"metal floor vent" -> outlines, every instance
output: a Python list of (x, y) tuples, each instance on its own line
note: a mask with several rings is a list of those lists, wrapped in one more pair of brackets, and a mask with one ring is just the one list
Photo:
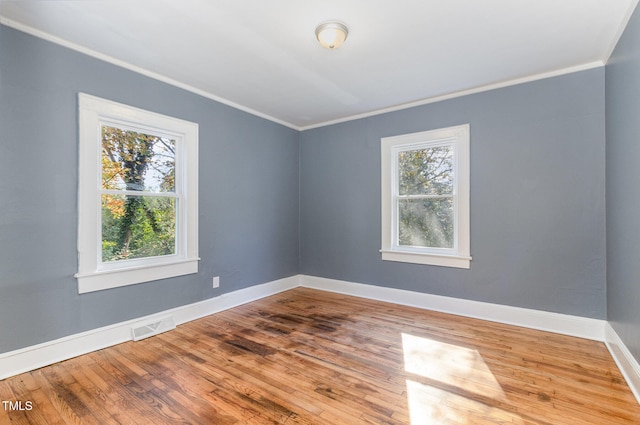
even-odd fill
[(131, 328), (132, 335), (132, 339), (136, 341), (152, 336), (156, 335), (160, 333), (174, 329), (176, 326), (173, 317), (167, 317), (154, 322)]

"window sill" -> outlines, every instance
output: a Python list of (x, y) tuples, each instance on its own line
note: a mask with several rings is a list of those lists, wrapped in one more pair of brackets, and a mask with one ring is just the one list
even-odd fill
[(78, 281), (78, 290), (79, 294), (114, 288), (129, 285), (162, 279), (196, 273), (198, 272), (198, 266), (199, 258), (181, 260), (167, 263), (110, 270), (105, 270), (88, 273), (79, 273), (75, 275)]
[(471, 257), (432, 254), (428, 253), (421, 253), (401, 251), (381, 250), (382, 260), (389, 261), (412, 263), (419, 264), (440, 266), (449, 267), (469, 269), (470, 265)]

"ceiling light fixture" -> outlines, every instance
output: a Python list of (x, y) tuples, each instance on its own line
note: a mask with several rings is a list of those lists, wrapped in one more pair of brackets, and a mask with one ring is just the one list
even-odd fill
[(329, 21), (321, 24), (316, 28), (315, 33), (318, 40), (321, 45), (326, 48), (332, 50), (339, 48), (343, 44), (347, 37), (348, 33), (348, 29), (346, 25), (336, 21)]

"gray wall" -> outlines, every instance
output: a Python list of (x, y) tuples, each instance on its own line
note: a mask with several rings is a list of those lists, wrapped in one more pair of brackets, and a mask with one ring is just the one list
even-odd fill
[[(441, 295), (602, 319), (606, 316), (605, 285), (605, 149), (604, 68), (591, 70), (501, 89), (303, 132), (300, 145), (301, 199), (301, 273), (312, 275)], [(380, 252), (380, 138), (455, 125), (470, 122), (471, 134), (471, 252), (473, 259), (469, 270), (381, 261)]]
[[(162, 83), (4, 27), (0, 26), (0, 324), (0, 353), (216, 296), (225, 292), (301, 273), (482, 301), (605, 319), (605, 150), (604, 69), (597, 69), (469, 96), (300, 133)], [(80, 91), (192, 121), (200, 124), (200, 274), (80, 295), (73, 275), (76, 271), (77, 135), (77, 95)], [(471, 123), (471, 270), (466, 270), (380, 261), (380, 138), (464, 123)], [(221, 275), (221, 289), (211, 289), (211, 276)]]
[(640, 209), (640, 14), (637, 8), (606, 67), (606, 131), (607, 135), (606, 158), (607, 174), (607, 308), (608, 320), (637, 360), (640, 361), (640, 227), (639, 223)]
[[(162, 83), (38, 39), (0, 25), (0, 353), (209, 298), (222, 293), (298, 274), (298, 132)], [(78, 148), (77, 131), (77, 95), (79, 91), (195, 122), (200, 126), (200, 191), (199, 250), (202, 258), (199, 274), (79, 295), (73, 274), (77, 271), (76, 230)], [(221, 276), (221, 289), (212, 290), (211, 277)]]

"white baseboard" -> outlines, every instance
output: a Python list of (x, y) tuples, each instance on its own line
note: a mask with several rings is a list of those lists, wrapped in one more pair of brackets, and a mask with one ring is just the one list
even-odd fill
[(486, 320), (546, 331), (600, 341), (604, 341), (606, 321), (582, 317), (502, 305), (461, 299), (397, 289), (324, 278), (302, 275), (300, 279), (301, 286), (311, 288), (389, 302), (447, 313)]
[(364, 284), (304, 275), (300, 275), (300, 286), (310, 288), (394, 303), (463, 316), (519, 326), (604, 342), (636, 399), (640, 404), (640, 366), (613, 328), (607, 321), (529, 309), (480, 302)]
[(613, 328), (610, 323), (607, 323), (605, 333), (605, 343), (613, 358), (638, 402), (640, 403), (640, 365), (635, 359)]
[(84, 332), (6, 353), (0, 354), (0, 380), (12, 376), (124, 342), (132, 340), (131, 328), (171, 316), (178, 325), (246, 303), (298, 287), (304, 287), (388, 302), (513, 325), (536, 329), (605, 342), (608, 348), (636, 398), (640, 403), (640, 366), (611, 326), (605, 320), (601, 320), (448, 297), (305, 275), (298, 275), (227, 293), (210, 299), (143, 317)]
[(2, 379), (98, 350), (127, 341), (132, 340), (131, 328), (146, 323), (152, 322), (170, 316), (174, 318), (176, 324), (178, 325), (252, 301), (294, 288), (299, 286), (299, 276), (290, 277), (250, 287), (192, 304), (164, 311), (151, 315), (76, 334), (6, 353), (0, 354), (0, 379)]

